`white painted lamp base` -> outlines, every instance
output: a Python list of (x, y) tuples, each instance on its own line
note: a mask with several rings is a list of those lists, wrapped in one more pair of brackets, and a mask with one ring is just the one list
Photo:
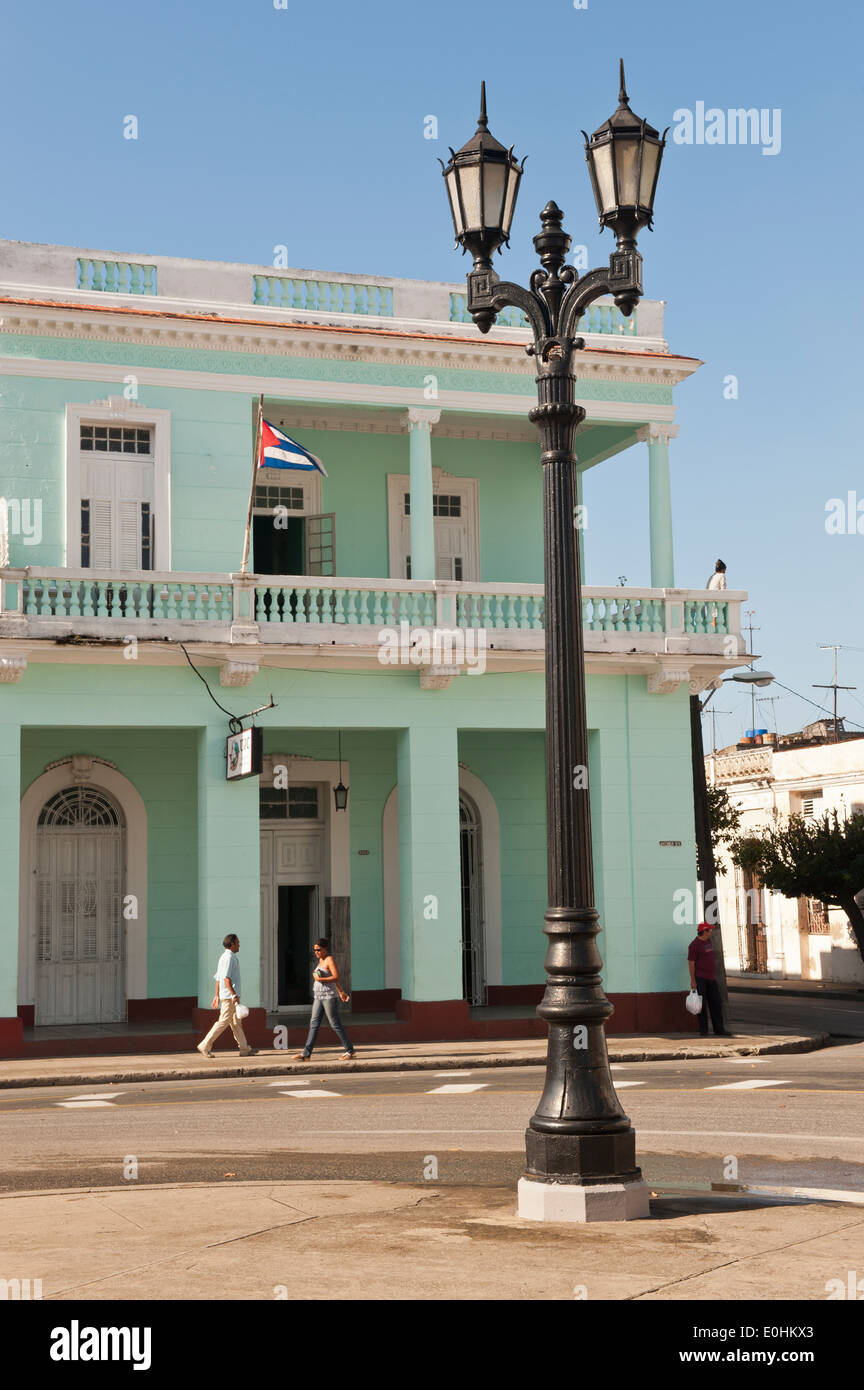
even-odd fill
[(602, 1185), (574, 1185), (538, 1182), (523, 1178), (518, 1182), (518, 1216), (524, 1219), (547, 1222), (585, 1223), (599, 1221), (622, 1221), (648, 1218), (650, 1214), (649, 1203), (649, 1187), (643, 1182), (621, 1183)]

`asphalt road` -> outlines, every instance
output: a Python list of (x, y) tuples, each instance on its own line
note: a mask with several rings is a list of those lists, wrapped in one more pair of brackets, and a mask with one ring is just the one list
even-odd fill
[(730, 994), (730, 1016), (732, 1028), (737, 1023), (758, 1029), (766, 1027), (787, 1029), (793, 1032), (826, 1032), (837, 1038), (864, 1038), (864, 1001), (825, 999), (817, 995), (767, 994), (732, 990)]
[[(415, 1181), (426, 1176), (433, 1158), (437, 1181), (445, 1183), (510, 1183), (521, 1172), (524, 1129), (543, 1084), (541, 1067), (449, 1072), (426, 1072), (295, 1076), (26, 1089), (0, 1093), (0, 1191), (71, 1188), (102, 1184), (290, 1179), (365, 1179)], [(864, 1199), (864, 1042), (807, 1054), (615, 1065), (613, 1074), (621, 1099), (637, 1130), (640, 1161), (648, 1181), (663, 1189), (777, 1186), (847, 1192)]]

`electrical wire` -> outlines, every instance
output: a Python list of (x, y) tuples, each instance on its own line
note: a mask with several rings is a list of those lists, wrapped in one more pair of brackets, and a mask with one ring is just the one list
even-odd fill
[(189, 665), (205, 686), (210, 697), (221, 711), (237, 724), (240, 724), (240, 718), (229, 711), (216, 699), (206, 679), (194, 664), (191, 659), (183, 643), (178, 642), (178, 645), (183, 652)]

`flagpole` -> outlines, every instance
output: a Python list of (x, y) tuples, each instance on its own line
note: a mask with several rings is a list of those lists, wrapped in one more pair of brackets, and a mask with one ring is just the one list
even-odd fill
[(258, 465), (263, 416), (263, 392), (259, 397), (253, 456), (253, 463), (252, 478), (246, 523), (242, 563), (240, 573), (245, 575), (247, 571), (255, 488), (257, 479)]

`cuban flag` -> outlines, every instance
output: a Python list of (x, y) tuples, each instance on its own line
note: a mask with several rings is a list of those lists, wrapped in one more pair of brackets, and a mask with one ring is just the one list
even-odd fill
[(318, 471), (326, 477), (327, 473), (319, 459), (276, 427), (262, 418), (258, 457), (258, 468), (267, 467), (305, 471)]

